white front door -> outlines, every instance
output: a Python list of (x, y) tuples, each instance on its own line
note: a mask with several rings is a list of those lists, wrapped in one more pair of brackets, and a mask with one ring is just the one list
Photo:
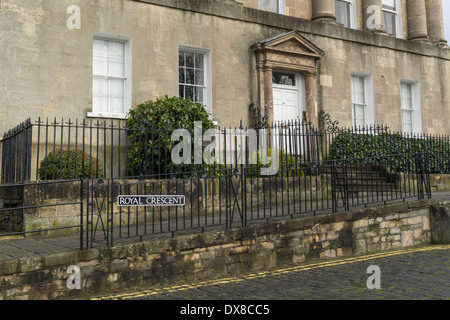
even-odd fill
[[(305, 109), (305, 83), (302, 75), (287, 72), (273, 71), (273, 94), (274, 120), (275, 124), (279, 129), (277, 133), (280, 138), (280, 148), (291, 154), (302, 154), (302, 123), (302, 113)], [(286, 125), (290, 122), (289, 126)]]
[(278, 88), (274, 88), (273, 94), (274, 102), (274, 122), (284, 122), (290, 120), (295, 120), (299, 119), (300, 115), (299, 104), (299, 90), (294, 90)]
[(304, 78), (300, 74), (296, 74), (285, 72), (273, 71), (273, 93), (274, 115), (274, 122), (283, 122), (291, 120), (301, 120), (302, 111), (305, 111)]

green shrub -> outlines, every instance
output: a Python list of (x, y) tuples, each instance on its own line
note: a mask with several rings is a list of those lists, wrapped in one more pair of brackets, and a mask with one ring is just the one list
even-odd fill
[[(282, 150), (278, 150), (278, 172), (273, 176), (280, 177), (287, 177), (298, 176), (299, 174), (298, 170), (303, 170), (299, 172), (304, 172), (305, 167), (300, 164), (301, 160), (297, 157)], [(261, 173), (261, 167), (270, 167), (271, 163), (266, 165), (262, 164), (261, 159), (261, 149), (257, 149), (257, 164), (248, 164), (247, 175), (249, 177), (265, 177)], [(272, 152), (272, 148), (267, 148), (267, 156), (271, 157)]]
[[(98, 159), (82, 153), (82, 150), (74, 151), (70, 151), (70, 158), (69, 155), (69, 151), (58, 149), (51, 152), (40, 162), (39, 169), (39, 180), (71, 180), (80, 178), (79, 174), (83, 172), (84, 178), (103, 178), (104, 176), (102, 165)], [(84, 166), (82, 165), (84, 160)]]
[(152, 101), (148, 101), (137, 106), (128, 112), (127, 127), (127, 134), (132, 146), (128, 152), (128, 157), (127, 176), (137, 176), (141, 174), (151, 174), (202, 170), (202, 165), (176, 165), (171, 162), (171, 154), (172, 148), (179, 142), (171, 142), (171, 135), (174, 129), (186, 129), (193, 133), (195, 120), (201, 122), (203, 131), (214, 128), (214, 123), (210, 120), (209, 115), (204, 106), (198, 103), (194, 103), (187, 99), (176, 97), (170, 98), (167, 96)]
[[(399, 134), (391, 134), (385, 133), (377, 135), (367, 134), (360, 134), (348, 132), (341, 132), (333, 141), (330, 147), (328, 158), (332, 160), (343, 159), (348, 159), (350, 163), (359, 163), (363, 158), (368, 163), (379, 163), (383, 161), (389, 161), (389, 163), (394, 170), (402, 172), (415, 172), (415, 154), (419, 152), (428, 154), (429, 169), (430, 173), (441, 174), (449, 173), (450, 167), (450, 146), (448, 142), (432, 139), (406, 137)], [(402, 157), (389, 155), (399, 155), (402, 154)]]

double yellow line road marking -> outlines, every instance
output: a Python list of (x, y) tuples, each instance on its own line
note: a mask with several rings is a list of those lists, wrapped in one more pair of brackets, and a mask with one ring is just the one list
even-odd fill
[(276, 276), (290, 273), (335, 266), (349, 264), (382, 258), (420, 252), (440, 250), (450, 250), (450, 245), (433, 245), (435, 246), (430, 246), (384, 252), (354, 257), (345, 258), (341, 259), (297, 266), (253, 273), (246, 275), (196, 282), (182, 285), (178, 285), (159, 288), (154, 288), (147, 290), (102, 297), (91, 299), (94, 300), (119, 300), (132, 299), (166, 293), (176, 292), (210, 286), (235, 283), (257, 278), (263, 278), (269, 276)]

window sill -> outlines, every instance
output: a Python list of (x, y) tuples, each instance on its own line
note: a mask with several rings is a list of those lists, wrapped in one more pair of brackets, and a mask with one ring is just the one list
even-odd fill
[(92, 112), (88, 112), (87, 115), (88, 118), (100, 118), (119, 119), (123, 119), (123, 120), (127, 118), (127, 114), (111, 113)]

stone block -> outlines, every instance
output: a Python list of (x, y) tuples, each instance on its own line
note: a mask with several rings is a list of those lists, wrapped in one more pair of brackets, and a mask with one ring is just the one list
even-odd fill
[(422, 216), (417, 216), (415, 217), (409, 218), (408, 217), (404, 223), (408, 225), (410, 225), (421, 224), (422, 222)]
[(381, 244), (379, 243), (372, 243), (367, 245), (367, 251), (370, 252), (379, 251), (381, 248)]
[(67, 266), (75, 264), (78, 262), (78, 252), (64, 252), (62, 253), (58, 253), (45, 255), (43, 259), (43, 266), (47, 267), (60, 266)]
[(405, 231), (402, 231), (401, 234), (401, 243), (402, 247), (409, 247), (414, 245), (413, 231), (409, 230)]
[(28, 257), (19, 259), (19, 272), (24, 272), (35, 271), (43, 268), (43, 261), (44, 259), (40, 256), (30, 256), (32, 257)]
[(358, 239), (360, 240), (356, 240), (352, 243), (354, 244), (353, 252), (356, 254), (363, 253), (367, 252), (367, 248), (366, 241), (365, 239)]
[(332, 224), (332, 231), (340, 231), (344, 229), (345, 223), (342, 221), (338, 222), (336, 222)]
[(20, 265), (19, 260), (6, 260), (4, 261), (0, 261), (0, 276), (4, 276), (6, 275), (13, 274), (19, 271)]
[(112, 273), (119, 272), (123, 272), (127, 271), (130, 267), (129, 261), (126, 259), (118, 259), (111, 261), (109, 264), (109, 272), (114, 272)]
[(292, 259), (294, 264), (298, 264), (302, 263), (306, 261), (306, 258), (305, 254), (294, 254)]
[(337, 257), (337, 254), (335, 249), (329, 249), (324, 251), (323, 251), (319, 253), (320, 260), (321, 259), (328, 259)]
[(368, 227), (369, 224), (367, 219), (363, 219), (359, 220), (353, 221), (353, 223), (352, 227), (355, 228)]
[(339, 235), (339, 233), (335, 231), (330, 231), (326, 233), (326, 240), (334, 240), (338, 239)]

